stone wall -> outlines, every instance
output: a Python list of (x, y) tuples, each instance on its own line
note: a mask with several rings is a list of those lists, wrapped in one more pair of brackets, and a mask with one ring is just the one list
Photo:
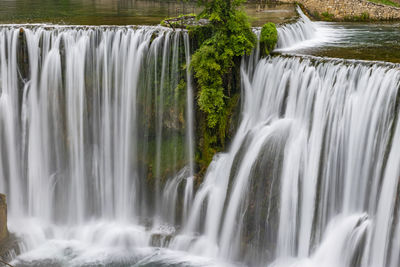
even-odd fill
[(366, 19), (375, 20), (400, 20), (400, 8), (370, 2), (366, 0), (280, 0), (280, 2), (289, 3), (297, 2), (304, 6), (308, 13), (313, 16), (320, 16), (335, 20), (368, 20)]
[(5, 240), (8, 236), (7, 223), (7, 211), (6, 196), (2, 194), (0, 194), (0, 243)]

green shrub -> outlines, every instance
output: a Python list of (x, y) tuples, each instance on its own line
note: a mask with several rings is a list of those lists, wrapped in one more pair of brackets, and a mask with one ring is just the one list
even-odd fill
[(369, 21), (370, 20), (370, 16), (368, 12), (364, 12), (359, 16), (345, 16), (344, 19), (346, 21), (363, 22)]
[(208, 127), (213, 128), (218, 124), (219, 116), (223, 110), (225, 105), (224, 98), (223, 85), (222, 76), (226, 70), (223, 70), (219, 62), (220, 56), (212, 43), (204, 45), (199, 48), (193, 56), (191, 64), (195, 71), (195, 76), (201, 89), (198, 96), (198, 103), (201, 110), (207, 114)]
[(363, 21), (368, 21), (370, 17), (369, 14), (370, 13), (364, 12), (363, 12), (360, 17), (360, 20)]
[(269, 55), (275, 47), (278, 39), (278, 34), (275, 23), (267, 23), (262, 27), (260, 37), (260, 44), (266, 55)]
[(241, 57), (246, 54), (250, 54), (256, 43), (256, 37), (253, 32), (247, 16), (241, 8), (242, 0), (211, 0), (199, 2), (205, 7), (199, 18), (209, 19), (209, 24), (201, 26), (194, 26), (189, 28), (189, 33), (196, 49), (192, 57), (191, 66), (198, 86), (197, 97), (198, 106), (201, 112), (199, 121), (200, 127), (199, 149), (196, 160), (202, 170), (207, 167), (215, 153), (223, 149), (234, 111), (239, 102), (240, 82), (240, 67)]
[(321, 12), (322, 18), (322, 20), (328, 21), (332, 21), (334, 19), (334, 15), (328, 12), (323, 12), (322, 14)]
[(321, 18), (320, 14), (316, 11), (315, 11), (312, 13), (312, 17), (317, 20), (321, 20)]
[[(231, 70), (234, 65), (235, 59), (251, 52), (256, 42), (256, 38), (246, 15), (240, 8), (242, 0), (215, 0), (205, 3), (205, 8), (200, 16), (209, 19), (212, 29), (212, 36), (202, 42), (199, 49), (193, 54), (191, 65), (200, 88), (198, 95), (198, 104), (201, 110), (206, 114), (207, 126), (211, 129), (218, 128), (223, 125), (224, 112), (229, 96), (225, 94), (225, 88), (229, 86), (224, 78)], [(217, 129), (219, 133), (225, 129)]]

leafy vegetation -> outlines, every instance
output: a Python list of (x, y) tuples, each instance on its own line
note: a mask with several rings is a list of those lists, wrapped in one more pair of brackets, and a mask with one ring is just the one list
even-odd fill
[(197, 101), (204, 121), (201, 124), (201, 130), (200, 155), (198, 161), (202, 167), (206, 167), (211, 160), (213, 155), (224, 147), (228, 121), (232, 115), (232, 102), (238, 103), (237, 97), (233, 98), (240, 87), (240, 82), (237, 82), (239, 75), (240, 60), (243, 55), (250, 54), (256, 43), (256, 37), (252, 30), (247, 16), (241, 8), (242, 0), (213, 0), (209, 1), (200, 1), (204, 8), (203, 12), (199, 16), (200, 19), (208, 19), (210, 23), (206, 26), (191, 27), (190, 32), (198, 42), (198, 48), (193, 55), (191, 64), (198, 87)]
[(274, 49), (278, 39), (278, 34), (275, 23), (267, 23), (262, 27), (260, 37), (260, 44), (266, 55), (269, 55), (272, 50)]
[(323, 12), (322, 14), (321, 12), (322, 18), (323, 20), (328, 21), (332, 21), (334, 19), (334, 15), (328, 12)]
[[(198, 49), (194, 52), (191, 63), (198, 86), (197, 102), (201, 113), (200, 132), (200, 154), (197, 158), (200, 166), (207, 167), (215, 153), (222, 150), (234, 127), (235, 113), (240, 102), (240, 64), (242, 56), (250, 54), (256, 43), (256, 36), (253, 32), (248, 17), (242, 9), (243, 0), (203, 0), (199, 2), (205, 7), (197, 19), (207, 19), (209, 23), (204, 25), (189, 27), (191, 39), (196, 41)], [(275, 24), (267, 23), (262, 29), (260, 37), (260, 43), (267, 55), (274, 49), (278, 37)]]
[(370, 21), (370, 16), (368, 12), (364, 12), (359, 16), (345, 16), (344, 20), (347, 21), (361, 22), (365, 22)]
[(389, 0), (367, 0), (370, 2), (381, 4), (387, 5), (395, 7), (400, 7), (400, 4), (394, 2)]
[(359, 21), (369, 21), (370, 17), (369, 13), (368, 12), (364, 12), (358, 17), (359, 19)]
[[(332, 14), (328, 12), (322, 12), (321, 14), (316, 11), (311, 14), (311, 15), (314, 19), (318, 20), (329, 21), (333, 21), (335, 19), (334, 14)], [(344, 20), (348, 20), (350, 19), (346, 19)]]
[[(163, 21), (162, 25), (174, 28), (187, 28), (195, 49), (191, 62), (191, 66), (197, 83), (197, 103), (200, 111), (199, 116), (200, 131), (199, 152), (197, 156), (197, 161), (202, 168), (207, 167), (214, 154), (222, 149), (233, 130), (234, 120), (238, 119), (235, 113), (240, 102), (240, 64), (242, 56), (250, 54), (255, 46), (257, 39), (252, 30), (249, 20), (241, 6), (246, 0), (200, 0), (200, 4), (205, 8), (196, 18), (197, 23), (194, 23), (193, 14), (180, 16), (175, 18), (169, 18)], [(268, 23), (261, 29), (260, 44), (267, 55), (274, 49), (278, 36), (275, 24)]]
[(344, 16), (343, 19), (338, 19), (332, 14), (328, 12), (322, 12), (321, 14), (317, 12), (313, 12), (315, 13), (312, 13), (312, 17), (317, 20), (328, 21), (338, 21), (338, 20), (354, 22), (366, 22), (370, 21), (370, 15), (368, 12), (364, 12), (358, 16), (354, 15), (350, 16), (351, 15)]
[(198, 98), (198, 103), (201, 110), (206, 114), (208, 128), (213, 129), (223, 124), (221, 120), (224, 116), (224, 111), (228, 96), (224, 91), (224, 78), (230, 71), (234, 64), (234, 59), (250, 53), (254, 46), (256, 41), (256, 37), (252, 31), (247, 17), (240, 7), (242, 0), (214, 0), (210, 2), (203, 1), (205, 8), (200, 16), (209, 19), (213, 29), (213, 35), (202, 43), (199, 49), (194, 53), (191, 64), (194, 70), (195, 76), (200, 87)]

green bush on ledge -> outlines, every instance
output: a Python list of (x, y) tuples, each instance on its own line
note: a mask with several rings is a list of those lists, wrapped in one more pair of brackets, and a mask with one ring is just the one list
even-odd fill
[[(254, 46), (256, 41), (255, 36), (251, 29), (251, 26), (245, 13), (239, 8), (243, 1), (239, 0), (215, 0), (205, 4), (205, 9), (201, 16), (208, 19), (212, 26), (212, 36), (201, 44), (199, 49), (194, 53), (191, 64), (200, 89), (198, 96), (198, 103), (200, 108), (206, 115), (208, 128), (212, 129), (224, 124), (220, 122), (224, 117), (224, 112), (228, 96), (224, 91), (228, 86), (229, 80), (224, 79), (230, 72), (234, 65), (234, 59), (250, 53)], [(221, 128), (219, 132), (225, 130)]]
[(278, 40), (278, 34), (276, 26), (274, 23), (267, 23), (262, 27), (260, 37), (260, 44), (262, 51), (265, 55), (269, 55), (275, 47)]
[(199, 15), (199, 19), (207, 19), (210, 23), (206, 26), (192, 27), (189, 32), (196, 36), (194, 39), (198, 41), (197, 45), (198, 49), (194, 53), (192, 57), (191, 66), (198, 86), (197, 97), (197, 103), (202, 115), (204, 121), (200, 135), (203, 141), (199, 143), (201, 156), (199, 160), (204, 167), (210, 162), (213, 154), (223, 149), (227, 132), (229, 118), (232, 116), (231, 99), (240, 89), (239, 72), (241, 57), (246, 54), (250, 54), (256, 43), (256, 37), (253, 32), (247, 16), (241, 6), (244, 0), (213, 0), (209, 1), (201, 1), (204, 7), (204, 11)]

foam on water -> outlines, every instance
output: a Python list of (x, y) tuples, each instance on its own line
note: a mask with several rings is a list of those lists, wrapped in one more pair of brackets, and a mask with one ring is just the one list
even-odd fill
[[(213, 258), (198, 256), (186, 252), (151, 246), (151, 236), (170, 235), (173, 231), (170, 227), (155, 229), (147, 229), (142, 226), (117, 223), (113, 221), (93, 221), (81, 226), (67, 227), (52, 225), (46, 225), (38, 220), (25, 218), (22, 222), (11, 221), (12, 228), (10, 230), (18, 233), (19, 237), (23, 239), (26, 247), (31, 247), (10, 263), (16, 266), (96, 266), (100, 265), (115, 266), (125, 265), (134, 266), (235, 266), (235, 265)], [(23, 229), (19, 228), (23, 225)]]
[(297, 7), (297, 11), (300, 17), (298, 21), (294, 23), (288, 24), (278, 27), (278, 42), (275, 51), (292, 51), (304, 48), (323, 45), (327, 43), (331, 43), (339, 40), (344, 37), (346, 33), (338, 28), (331, 27), (331, 23), (325, 22), (314, 22), (309, 19), (302, 11), (300, 7)]

